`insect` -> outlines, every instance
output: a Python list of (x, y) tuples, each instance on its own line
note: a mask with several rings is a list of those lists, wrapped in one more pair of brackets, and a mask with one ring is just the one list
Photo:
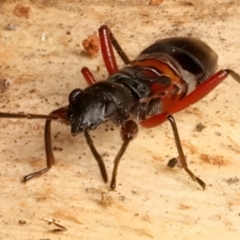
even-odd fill
[[(168, 163), (168, 167), (173, 167), (177, 164), (186, 171), (186, 173), (204, 189), (206, 185), (203, 180), (196, 176), (188, 167), (181, 143), (176, 123), (172, 114), (184, 109), (203, 98), (207, 94), (229, 75), (238, 82), (240, 83), (240, 75), (230, 69), (221, 70), (216, 72), (217, 66), (217, 54), (206, 44), (198, 39), (187, 37), (176, 37), (159, 40), (142, 51), (135, 60), (130, 61), (108, 26), (104, 25), (99, 28), (99, 35), (102, 54), (109, 76), (107, 80), (97, 82), (90, 70), (86, 67), (82, 68), (82, 73), (89, 86), (85, 89), (75, 89), (69, 94), (69, 105), (53, 111), (48, 115), (11, 113), (0, 113), (0, 118), (17, 118), (40, 119), (46, 120), (45, 127), (45, 139), (46, 167), (23, 177), (23, 181), (25, 182), (50, 170), (55, 162), (51, 142), (51, 121), (59, 121), (70, 126), (72, 135), (74, 136), (80, 133), (84, 134), (87, 143), (93, 155), (99, 166), (103, 181), (107, 182), (108, 178), (105, 166), (102, 158), (98, 152), (88, 131), (96, 129), (98, 125), (110, 120), (115, 124), (121, 127), (122, 144), (114, 160), (114, 164), (110, 186), (113, 190), (116, 186), (116, 179), (119, 163), (129, 144), (134, 138), (138, 131), (138, 123), (147, 128), (158, 126), (166, 120), (170, 122), (174, 136), (176, 145), (178, 152), (178, 157), (171, 159)], [(119, 71), (114, 54), (113, 47), (126, 66)]]

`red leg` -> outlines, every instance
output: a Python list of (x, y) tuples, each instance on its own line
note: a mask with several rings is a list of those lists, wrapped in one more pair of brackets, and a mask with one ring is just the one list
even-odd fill
[(114, 55), (112, 45), (124, 63), (127, 64), (131, 61), (129, 59), (121, 47), (111, 31), (108, 26), (104, 25), (102, 25), (99, 29), (99, 33), (101, 48), (103, 58), (109, 75), (111, 75), (117, 72), (118, 70), (117, 63), (116, 65), (116, 60)]
[(211, 91), (229, 75), (230, 75), (234, 78), (233, 79), (240, 83), (240, 77), (237, 73), (232, 70), (228, 69), (224, 70), (221, 70), (216, 73), (207, 80), (200, 85), (192, 92), (181, 100), (172, 106), (165, 112), (152, 117), (142, 122), (142, 125), (147, 128), (149, 128), (157, 126), (164, 122), (167, 118), (168, 114), (172, 114), (182, 110), (186, 108), (190, 105), (195, 103), (201, 99), (205, 96)]
[(94, 85), (92, 84), (96, 83), (96, 80), (91, 72), (87, 67), (83, 67), (81, 70), (81, 72), (82, 74), (89, 86)]
[[(131, 61), (129, 59), (119, 44), (109, 28), (105, 25), (102, 25), (99, 29), (99, 33), (101, 49), (102, 54), (105, 65), (110, 76), (118, 71), (118, 69), (117, 65), (112, 46), (113, 46), (118, 54), (125, 64), (127, 64)], [(85, 79), (90, 86), (96, 82), (95, 78), (91, 72), (88, 68), (84, 67), (81, 71)]]
[(167, 120), (167, 115), (169, 114), (164, 112), (162, 113), (157, 115), (145, 120), (142, 122), (141, 123), (142, 126), (146, 128), (150, 128), (160, 125)]
[(109, 28), (105, 25), (104, 25), (99, 28), (99, 33), (101, 48), (103, 58), (109, 75), (111, 75), (117, 72), (118, 70), (115, 57), (113, 51), (112, 45), (111, 43), (110, 32)]

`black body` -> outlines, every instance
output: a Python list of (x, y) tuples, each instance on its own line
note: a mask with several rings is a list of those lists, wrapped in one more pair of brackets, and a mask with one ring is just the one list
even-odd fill
[[(122, 124), (130, 118), (132, 113), (132, 118), (142, 120), (160, 113), (164, 109), (162, 98), (167, 94), (178, 95), (182, 98), (191, 92), (202, 82), (215, 72), (217, 65), (217, 56), (213, 50), (207, 45), (198, 39), (185, 37), (171, 38), (158, 41), (141, 52), (137, 58), (121, 70), (109, 77), (107, 81), (98, 82), (90, 86), (81, 92), (77, 97), (70, 101), (68, 112), (72, 134), (74, 135), (87, 129), (94, 129), (100, 124), (108, 120), (110, 120), (117, 124)], [(172, 77), (163, 72), (159, 63), (164, 63), (166, 67), (176, 74), (177, 81), (175, 83)], [(153, 94), (151, 88), (152, 84), (159, 84), (161, 88), (158, 96), (151, 99)], [(156, 61), (156, 66), (148, 66), (147, 60), (152, 60)], [(169, 87), (174, 86), (176, 90), (169, 93)], [(141, 101), (147, 97), (150, 101)]]

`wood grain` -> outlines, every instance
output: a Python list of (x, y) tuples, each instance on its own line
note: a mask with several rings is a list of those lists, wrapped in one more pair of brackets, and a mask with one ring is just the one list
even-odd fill
[[(120, 165), (117, 190), (109, 192), (109, 187), (102, 182), (98, 168), (90, 153), (82, 136), (71, 137), (68, 127), (58, 124), (53, 124), (53, 144), (57, 163), (50, 172), (25, 184), (20, 181), (22, 176), (44, 166), (45, 160), (43, 137), (44, 122), (37, 120), (0, 120), (1, 131), (0, 146), (0, 187), (1, 191), (0, 206), (0, 239), (186, 239), (239, 239), (240, 203), (240, 163), (239, 159), (240, 147), (239, 94), (240, 86), (229, 78), (199, 103), (176, 115), (178, 125), (183, 144), (191, 169), (208, 184), (205, 192), (180, 169), (167, 169), (166, 162), (177, 154), (171, 129), (167, 123), (151, 130), (141, 129), (138, 136), (130, 146)], [(95, 58), (88, 57), (83, 51), (81, 42), (89, 36), (95, 34), (100, 24), (108, 24), (129, 56), (133, 58), (144, 48), (159, 38), (170, 36), (194, 36), (205, 41), (216, 50), (219, 56), (219, 68), (231, 68), (240, 73), (240, 30), (239, 26), (240, 6), (237, 1), (163, 1), (160, 5), (150, 6), (147, 1), (95, 1), (36, 1), (1, 1), (0, 9), (0, 112), (48, 113), (57, 108), (67, 104), (69, 92), (75, 88), (85, 88), (86, 84), (80, 73), (81, 67), (88, 66), (99, 80), (106, 79), (107, 75), (100, 54)], [(92, 133), (99, 150), (103, 155), (110, 175), (112, 168), (112, 160), (121, 142), (118, 129), (108, 124), (101, 127)], [(66, 227), (67, 231), (53, 231), (60, 228), (52, 223), (53, 219), (59, 224)], [(203, 123), (205, 127), (200, 133), (194, 129), (198, 123)]]

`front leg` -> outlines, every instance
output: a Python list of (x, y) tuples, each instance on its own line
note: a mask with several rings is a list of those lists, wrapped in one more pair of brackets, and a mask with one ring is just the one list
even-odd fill
[(51, 120), (47, 119), (49, 120), (46, 120), (45, 129), (45, 142), (46, 160), (46, 167), (40, 170), (29, 174), (23, 177), (22, 182), (24, 182), (24, 183), (35, 177), (39, 176), (49, 171), (52, 166), (54, 165), (55, 161), (55, 160), (52, 149), (51, 138)]
[(123, 142), (121, 148), (120, 148), (118, 153), (115, 158), (114, 162), (114, 166), (112, 174), (112, 178), (111, 182), (110, 187), (112, 190), (116, 188), (116, 181), (118, 166), (120, 161), (128, 146), (130, 142), (130, 141), (134, 139), (138, 131), (138, 126), (134, 121), (130, 120), (129, 119), (121, 128), (121, 135)]
[[(55, 160), (52, 148), (51, 131), (51, 124), (52, 120), (57, 120), (67, 125), (68, 119), (66, 115), (67, 109), (66, 107), (62, 107), (50, 113), (51, 114), (46, 116), (42, 115), (36, 115), (26, 114), (25, 116), (31, 119), (36, 118), (41, 118), (46, 119), (44, 137), (45, 146), (46, 160), (46, 167), (42, 169), (35, 172), (29, 174), (23, 177), (22, 182), (26, 182), (35, 177), (40, 176), (45, 173), (48, 172), (55, 163)], [(17, 116), (20, 117), (19, 113)], [(22, 117), (24, 116), (23, 114)]]
[(101, 156), (100, 155), (96, 149), (94, 145), (93, 141), (90, 136), (87, 130), (85, 130), (84, 133), (85, 138), (88, 145), (94, 157), (97, 162), (103, 179), (106, 184), (108, 180), (108, 178), (106, 168)]

